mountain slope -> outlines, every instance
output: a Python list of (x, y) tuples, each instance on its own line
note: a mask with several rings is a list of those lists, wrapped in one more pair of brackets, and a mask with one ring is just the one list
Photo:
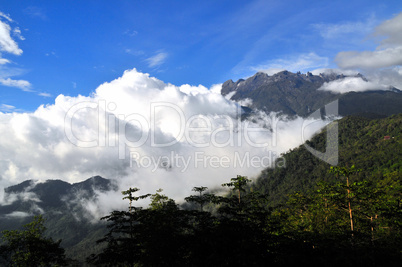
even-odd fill
[(1, 219), (0, 230), (18, 229), (23, 225), (31, 221), (33, 214), (43, 213), (43, 215), (46, 220), (45, 225), (47, 228), (46, 234), (56, 240), (62, 239), (61, 246), (65, 248), (68, 256), (78, 259), (83, 260), (92, 253), (97, 252), (99, 247), (93, 248), (96, 241), (106, 233), (106, 228), (103, 222), (90, 220), (87, 215), (84, 205), (85, 201), (96, 198), (96, 192), (108, 191), (116, 189), (115, 185), (109, 180), (98, 176), (94, 176), (82, 182), (72, 184), (59, 180), (48, 180), (42, 183), (38, 183), (32, 180), (25, 181), (19, 184), (5, 188), (5, 199), (9, 200), (9, 204), (0, 206), (0, 217)]
[[(402, 179), (402, 114), (398, 114), (384, 119), (369, 119), (355, 116), (345, 117), (338, 122), (339, 132), (339, 162), (338, 166), (350, 166), (354, 165), (362, 170), (359, 174), (359, 179), (380, 180), (384, 175), (392, 173)], [(286, 168), (282, 168), (268, 169), (264, 170), (257, 180), (254, 186), (254, 190), (263, 192), (269, 195), (273, 205), (281, 203), (285, 200), (287, 194), (297, 191), (307, 192), (310, 189), (319, 181), (334, 181), (334, 176), (328, 173), (330, 165), (314, 156), (302, 145), (282, 155), (286, 163)], [(321, 133), (317, 135), (310, 140), (306, 144), (320, 151), (325, 152), (326, 136), (325, 128)]]
[[(336, 94), (328, 91), (318, 90), (324, 83), (343, 79), (347, 76), (335, 74), (327, 74), (313, 75), (310, 73), (305, 74), (283, 71), (271, 76), (261, 72), (259, 72), (246, 80), (241, 79), (236, 82), (229, 80), (222, 84), (221, 94), (226, 97), (237, 102), (248, 99), (253, 101), (249, 108), (262, 110), (268, 112), (281, 112), (287, 115), (298, 115), (304, 117), (321, 108), (332, 101), (339, 100), (339, 114), (345, 116), (355, 114), (370, 114), (370, 116), (383, 117), (402, 112), (402, 92), (394, 88), (389, 91), (381, 91), (351, 92), (343, 94)], [(367, 81), (362, 75), (359, 74), (353, 77)]]

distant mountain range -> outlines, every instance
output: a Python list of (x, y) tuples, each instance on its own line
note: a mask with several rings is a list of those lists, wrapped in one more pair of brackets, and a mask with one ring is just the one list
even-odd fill
[(5, 188), (5, 194), (4, 199), (11, 202), (5, 205), (0, 205), (0, 231), (5, 230), (16, 229), (32, 220), (32, 216), (43, 213), (46, 220), (45, 225), (47, 228), (46, 234), (50, 236), (55, 240), (62, 239), (61, 245), (66, 249), (67, 255), (83, 260), (91, 253), (96, 252), (95, 244), (97, 239), (101, 238), (106, 232), (106, 228), (102, 221), (91, 221), (92, 217), (84, 208), (85, 202), (96, 197), (96, 192), (108, 191), (118, 189), (111, 180), (103, 178), (99, 176), (94, 176), (82, 182), (72, 184), (59, 180), (49, 180), (39, 183), (33, 180), (28, 180), (16, 185)]
[(7, 214), (11, 212), (19, 211), (24, 212), (24, 211), (37, 209), (42, 210), (47, 210), (55, 208), (59, 209), (66, 204), (66, 199), (72, 199), (79, 191), (80, 195), (88, 198), (93, 197), (95, 191), (109, 191), (116, 188), (110, 180), (98, 176), (94, 176), (82, 182), (71, 184), (61, 180), (48, 180), (42, 183), (38, 183), (32, 180), (28, 180), (16, 185), (5, 188), (5, 198), (10, 198), (13, 194), (17, 196), (23, 194), (35, 196), (36, 202), (35, 200), (31, 201), (27, 204), (25, 200), (20, 198), (13, 202), (12, 204), (4, 206), (0, 206), (0, 214)]
[(253, 76), (245, 80), (241, 79), (236, 82), (229, 80), (223, 83), (221, 93), (225, 97), (238, 102), (251, 100), (251, 104), (247, 105), (248, 108), (260, 110), (267, 112), (273, 111), (292, 116), (297, 115), (305, 117), (335, 100), (339, 100), (339, 115), (343, 116), (352, 115), (363, 115), (369, 117), (384, 117), (402, 112), (402, 91), (392, 87), (387, 91), (381, 90), (376, 90), (361, 92), (351, 92), (342, 94), (338, 94), (323, 90), (317, 90), (326, 83), (337, 80), (341, 80), (347, 77), (354, 77), (367, 82), (366, 78), (360, 74), (353, 76), (346, 76), (342, 74), (326, 74), (314, 75), (310, 73), (305, 74), (283, 71), (271, 76), (262, 72), (258, 72)]

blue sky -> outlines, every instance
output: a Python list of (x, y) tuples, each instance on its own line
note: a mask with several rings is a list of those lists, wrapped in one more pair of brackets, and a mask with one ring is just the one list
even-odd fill
[[(0, 111), (5, 112), (33, 111), (42, 104), (52, 104), (58, 95), (89, 95), (101, 84), (120, 77), (125, 70), (135, 68), (167, 83), (211, 86), (231, 79), (235, 80), (249, 76), (260, 70), (269, 69), (285, 69), (304, 72), (321, 68), (360, 67), (345, 63), (345, 52), (377, 51), (381, 46), (381, 40), (374, 34), (376, 27), (398, 15), (402, 10), (402, 1), (396, 1), (282, 1), (87, 1), (4, 1), (0, 2), (0, 20), (3, 26), (0, 35)], [(384, 66), (401, 66), (398, 61)]]

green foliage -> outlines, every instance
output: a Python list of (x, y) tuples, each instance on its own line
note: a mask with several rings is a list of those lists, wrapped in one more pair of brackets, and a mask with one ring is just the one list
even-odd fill
[[(234, 194), (219, 196), (207, 193), (207, 187), (194, 187), (193, 191), (199, 194), (187, 197), (186, 201), (200, 204), (200, 209), (192, 210), (180, 209), (173, 200), (162, 194), (162, 189), (151, 195), (151, 201), (148, 208), (135, 207), (129, 211), (116, 211), (101, 219), (109, 221), (109, 233), (97, 242), (108, 244), (102, 252), (87, 259), (90, 264), (112, 266), (219, 266), (286, 266), (298, 264), (307, 264), (317, 266), (398, 266), (402, 257), (402, 230), (401, 225), (402, 213), (401, 184), (397, 173), (390, 173), (379, 181), (364, 180), (348, 182), (354, 176), (360, 174), (360, 170), (353, 166), (349, 168), (338, 166), (326, 171), (337, 176), (335, 182), (320, 181), (312, 190), (305, 193), (299, 191), (289, 195), (286, 204), (270, 208), (268, 196), (257, 191), (248, 191), (246, 187), (252, 182), (244, 176), (238, 176), (222, 186), (231, 188)], [(216, 213), (206, 212), (201, 207), (208, 203), (215, 206)], [(354, 229), (350, 229), (350, 207), (353, 207), (353, 217)], [(130, 195), (129, 200), (137, 200), (141, 198)], [(136, 193), (131, 189), (122, 193)], [(346, 178), (346, 184), (342, 177)]]
[(67, 264), (67, 261), (64, 254), (64, 250), (60, 246), (61, 240), (55, 242), (50, 238), (43, 237), (46, 229), (44, 225), (44, 219), (40, 215), (35, 217), (33, 221), (24, 226), (24, 230), (8, 230), (2, 231), (2, 240), (6, 243), (1, 248), (2, 255), (6, 260), (10, 266), (63, 266)]
[[(351, 182), (365, 178), (375, 182), (384, 178), (387, 174), (392, 173), (400, 179), (402, 179), (402, 134), (402, 114), (398, 114), (382, 119), (375, 119), (371, 120), (363, 117), (346, 117), (338, 121), (339, 131), (339, 162), (338, 166), (358, 166), (362, 170), (351, 177)], [(305, 193), (314, 189), (317, 182), (322, 182), (337, 183), (333, 174), (328, 173), (329, 164), (315, 157), (302, 145), (282, 155), (286, 163), (286, 168), (271, 168), (263, 171), (253, 186), (255, 190), (270, 195), (270, 205), (275, 206), (285, 203), (287, 195), (298, 191)], [(326, 130), (324, 129), (321, 133), (315, 136), (309, 141), (305, 143), (319, 151), (325, 152), (326, 142)], [(384, 136), (390, 136), (390, 140), (384, 140)]]

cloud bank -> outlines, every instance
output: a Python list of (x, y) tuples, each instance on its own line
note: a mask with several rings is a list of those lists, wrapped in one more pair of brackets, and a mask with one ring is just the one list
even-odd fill
[(330, 83), (324, 83), (323, 86), (319, 88), (319, 90), (332, 91), (330, 92), (337, 93), (345, 93), (353, 91), (355, 92), (359, 92), (375, 90), (389, 90), (390, 88), (389, 86), (383, 85), (368, 81), (366, 81), (359, 77), (347, 77), (342, 79), (341, 79), (329, 82)]
[(357, 69), (362, 70), (370, 81), (379, 84), (392, 85), (398, 88), (402, 88), (402, 77), (401, 73), (402, 57), (402, 39), (401, 35), (402, 29), (402, 13), (400, 13), (393, 18), (385, 21), (376, 27), (374, 29), (370, 36), (377, 41), (378, 45), (374, 51), (343, 51), (338, 53), (335, 58), (335, 61), (340, 68), (345, 69)]
[(120, 190), (113, 193), (100, 193), (95, 201), (89, 206), (91, 214), (102, 216), (108, 210), (125, 207), (119, 192), (130, 187), (139, 187), (142, 193), (152, 193), (162, 187), (166, 195), (180, 201), (186, 196), (192, 194), (191, 189), (195, 186), (206, 186), (212, 189), (240, 174), (255, 178), (264, 168), (274, 166), (273, 162), (282, 153), (301, 144), (330, 121), (319, 121), (304, 129), (307, 120), (300, 118), (290, 120), (271, 114), (262, 113), (248, 121), (240, 121), (241, 109), (238, 103), (228, 100), (219, 94), (220, 85), (215, 85), (209, 91), (205, 86), (175, 85), (165, 83), (153, 77), (133, 69), (127, 71), (118, 79), (102, 84), (89, 96), (70, 96), (58, 95), (53, 105), (41, 106), (33, 113), (0, 113), (0, 131), (2, 135), (0, 142), (0, 186), (4, 187), (21, 182), (27, 179), (61, 179), (71, 183), (78, 182), (95, 175), (116, 180)]
[(378, 38), (376, 39), (380, 41), (375, 51), (343, 51), (338, 53), (335, 60), (339, 67), (347, 69), (352, 68), (368, 69), (390, 67), (402, 64), (402, 38), (400, 33), (402, 32), (402, 13), (400, 13), (393, 18), (383, 22), (375, 28), (370, 37)]

